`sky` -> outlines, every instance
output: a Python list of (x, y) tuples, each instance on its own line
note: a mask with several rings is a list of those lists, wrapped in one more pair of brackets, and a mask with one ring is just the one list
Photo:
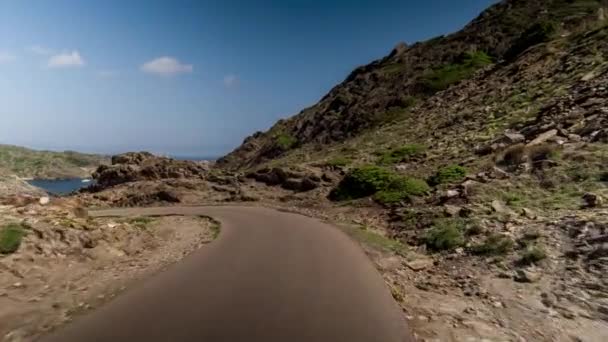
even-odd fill
[(413, 43), (458, 30), (496, 0), (361, 1), (297, 0), (221, 1), (187, 0), (0, 0), (0, 142), (41, 149), (82, 151), (108, 154), (136, 150), (183, 156), (220, 156), (238, 146), (247, 135), (269, 128), (278, 119), (288, 117), (313, 104), (357, 67), (384, 56), (399, 42)]

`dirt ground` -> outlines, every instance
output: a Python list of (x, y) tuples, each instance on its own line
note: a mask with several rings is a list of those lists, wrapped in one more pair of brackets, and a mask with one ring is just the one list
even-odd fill
[[(135, 282), (140, 281), (188, 255), (192, 251), (213, 240), (218, 228), (209, 220), (196, 217), (177, 217), (118, 219), (105, 218), (84, 220), (65, 215), (51, 215), (48, 209), (34, 207), (23, 213), (17, 213), (13, 207), (0, 207), (2, 222), (13, 222), (20, 218), (27, 217), (26, 226), (29, 231), (17, 252), (7, 255), (0, 255), (0, 335), (3, 341), (27, 341), (72, 319), (77, 315), (99, 306), (116, 296)], [(62, 213), (61, 209), (56, 209), (55, 213)]]

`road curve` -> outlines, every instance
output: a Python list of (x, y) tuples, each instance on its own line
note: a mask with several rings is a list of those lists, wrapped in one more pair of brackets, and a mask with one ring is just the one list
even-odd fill
[(72, 323), (50, 335), (42, 338), (42, 342), (119, 341), (194, 341), (326, 342), (397, 342), (412, 341), (403, 317), (380, 276), (361, 249), (339, 230), (312, 218), (261, 208), (231, 207), (167, 207), (166, 208), (122, 209), (93, 212), (94, 216), (169, 215), (205, 215), (213, 217), (222, 223), (222, 232), (217, 240), (192, 254), (163, 272), (136, 286), (103, 307), (77, 319)]

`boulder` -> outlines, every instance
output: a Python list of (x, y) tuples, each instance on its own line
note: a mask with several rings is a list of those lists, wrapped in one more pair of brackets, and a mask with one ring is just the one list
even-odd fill
[(603, 198), (600, 196), (596, 194), (592, 193), (585, 193), (582, 198), (584, 202), (584, 203), (583, 207), (588, 208), (590, 208), (601, 207), (603, 203)]
[(533, 283), (537, 282), (541, 279), (542, 275), (541, 273), (535, 271), (529, 270), (521, 269), (516, 271), (516, 274), (514, 278), (515, 281), (525, 283)]
[(39, 204), (45, 206), (43, 205), (48, 205), (50, 202), (50, 198), (48, 196), (44, 196), (39, 199)]
[(552, 129), (550, 130), (540, 134), (534, 139), (527, 144), (528, 147), (542, 144), (546, 142), (557, 135), (558, 131), (557, 129)]

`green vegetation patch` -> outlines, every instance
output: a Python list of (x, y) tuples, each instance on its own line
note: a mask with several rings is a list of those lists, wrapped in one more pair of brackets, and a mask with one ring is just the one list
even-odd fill
[(397, 240), (389, 238), (378, 233), (366, 226), (356, 226), (343, 224), (339, 226), (343, 229), (342, 230), (354, 239), (378, 251), (391, 252), (399, 255), (406, 256), (407, 248), (404, 244)]
[(417, 179), (399, 175), (394, 172), (382, 167), (374, 166), (364, 166), (354, 169), (348, 173), (336, 188), (330, 194), (329, 198), (332, 200), (347, 200), (360, 198), (370, 196), (376, 194), (376, 199), (381, 202), (390, 203), (398, 202), (411, 196), (419, 196), (424, 194), (429, 191), (429, 187), (424, 181)]
[(143, 217), (136, 217), (129, 220), (128, 222), (137, 228), (141, 229), (145, 229), (146, 228), (155, 221), (155, 219), (150, 217), (145, 217), (141, 216)]
[(351, 164), (352, 163), (352, 159), (347, 157), (335, 157), (326, 161), (325, 164), (326, 166), (331, 167), (337, 168), (340, 167), (345, 167)]
[(459, 165), (451, 165), (442, 168), (438, 170), (436, 174), (430, 177), (428, 181), (433, 186), (441, 184), (454, 183), (463, 180), (467, 172), (466, 168)]
[(424, 242), (429, 249), (436, 251), (441, 251), (445, 250), (449, 251), (462, 246), (465, 244), (465, 239), (464, 232), (466, 229), (466, 221), (459, 219), (442, 219), (436, 221), (432, 228), (427, 233), (424, 237)]
[(403, 162), (407, 162), (415, 158), (419, 157), (423, 155), (426, 149), (424, 146), (416, 144), (409, 144), (393, 149), (387, 152), (381, 153), (377, 163), (384, 165), (393, 164)]
[(464, 79), (470, 78), (476, 71), (485, 66), (492, 64), (493, 62), (492, 58), (483, 51), (466, 52), (457, 59), (454, 63), (442, 66), (431, 71), (424, 75), (422, 81), (422, 85), (430, 91), (435, 92), (446, 89), (450, 86)]
[(513, 249), (514, 245), (514, 241), (510, 238), (506, 236), (499, 234), (492, 234), (487, 237), (483, 243), (476, 245), (472, 246), (471, 249), (472, 253), (480, 255), (503, 255), (509, 253)]
[(294, 147), (298, 144), (298, 140), (294, 137), (286, 133), (280, 133), (274, 136), (274, 140), (277, 146), (284, 150), (288, 150)]
[(541, 247), (537, 246), (530, 246), (524, 250), (519, 261), (521, 264), (526, 265), (535, 264), (541, 261), (547, 257), (545, 250)]
[(16, 252), (19, 248), (21, 244), (23, 237), (27, 234), (24, 225), (15, 223), (5, 225), (0, 228), (0, 254), (10, 254)]

